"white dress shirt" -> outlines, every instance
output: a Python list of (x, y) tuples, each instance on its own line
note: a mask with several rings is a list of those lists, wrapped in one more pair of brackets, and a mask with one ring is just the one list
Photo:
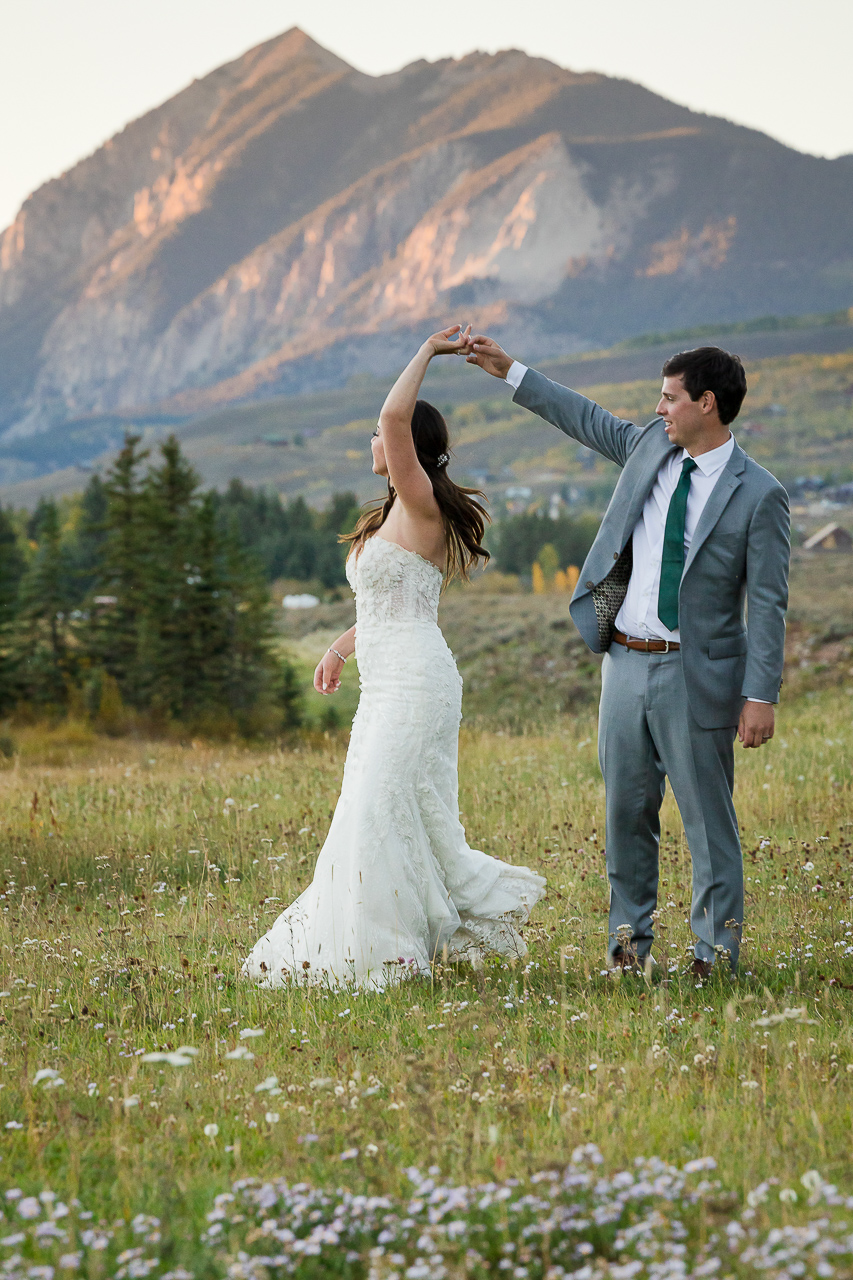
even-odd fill
[[(616, 628), (629, 636), (641, 638), (655, 638), (679, 642), (679, 630), (670, 631), (660, 620), (657, 612), (665, 528), (670, 501), (681, 476), (683, 463), (690, 456), (684, 448), (664, 461), (632, 534), (633, 568), (626, 596), (616, 619)], [(731, 435), (723, 445), (695, 457), (696, 469), (692, 473), (686, 508), (684, 538), (686, 559), (701, 514), (734, 449), (734, 439)]]
[[(626, 596), (615, 621), (616, 628), (630, 637), (680, 641), (680, 630), (671, 631), (660, 620), (657, 613), (665, 527), (670, 501), (681, 476), (683, 461), (691, 455), (682, 449), (665, 460), (632, 534), (633, 567)], [(735, 439), (731, 434), (724, 444), (694, 458), (696, 469), (692, 472), (685, 519), (685, 560), (689, 551), (699, 519), (716, 484), (734, 449)], [(514, 360), (506, 377), (507, 383), (517, 390), (528, 367)]]

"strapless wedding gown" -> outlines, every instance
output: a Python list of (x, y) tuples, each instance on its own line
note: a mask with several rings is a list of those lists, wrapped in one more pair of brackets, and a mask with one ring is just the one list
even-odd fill
[(347, 563), (347, 576), (357, 600), (356, 652), (361, 688), (338, 804), (311, 884), (260, 939), (243, 965), (243, 973), (269, 987), (294, 981), (319, 981), (334, 987), (352, 984), (377, 990), (414, 973), (427, 974), (435, 958), (479, 960), (488, 951), (517, 958), (527, 951), (518, 929), (545, 891), (545, 880), (526, 868), (512, 866), (468, 846), (459, 818), (457, 763), (462, 681), (436, 620), (443, 574), (433, 563), (376, 534)]

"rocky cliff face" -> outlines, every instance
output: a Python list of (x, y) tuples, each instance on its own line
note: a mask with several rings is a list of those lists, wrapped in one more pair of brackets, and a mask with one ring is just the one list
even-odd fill
[(340, 383), (360, 368), (388, 372), (417, 334), (440, 322), (473, 319), (530, 356), (588, 347), (645, 329), (841, 307), (853, 302), (853, 168), (802, 156), (752, 131), (687, 111), (630, 83), (573, 73), (515, 51), (410, 67), (379, 79), (359, 73), (294, 29), (215, 72), (127, 128), (92, 156), (30, 197), (0, 243), (0, 420), (8, 439), (76, 419), (109, 414), (193, 413), (230, 400)]

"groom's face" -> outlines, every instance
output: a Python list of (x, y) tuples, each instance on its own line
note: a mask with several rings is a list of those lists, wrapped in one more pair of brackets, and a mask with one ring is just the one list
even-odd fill
[(656, 413), (663, 418), (667, 436), (673, 444), (689, 449), (700, 441), (709, 423), (709, 409), (713, 412), (714, 400), (712, 393), (707, 392), (696, 401), (691, 400), (680, 375), (664, 378)]

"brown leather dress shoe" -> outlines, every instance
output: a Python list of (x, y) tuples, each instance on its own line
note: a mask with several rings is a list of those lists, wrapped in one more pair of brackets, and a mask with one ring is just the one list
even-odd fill
[(700, 980), (704, 980), (711, 976), (714, 963), (694, 957), (689, 971), (692, 976)]

